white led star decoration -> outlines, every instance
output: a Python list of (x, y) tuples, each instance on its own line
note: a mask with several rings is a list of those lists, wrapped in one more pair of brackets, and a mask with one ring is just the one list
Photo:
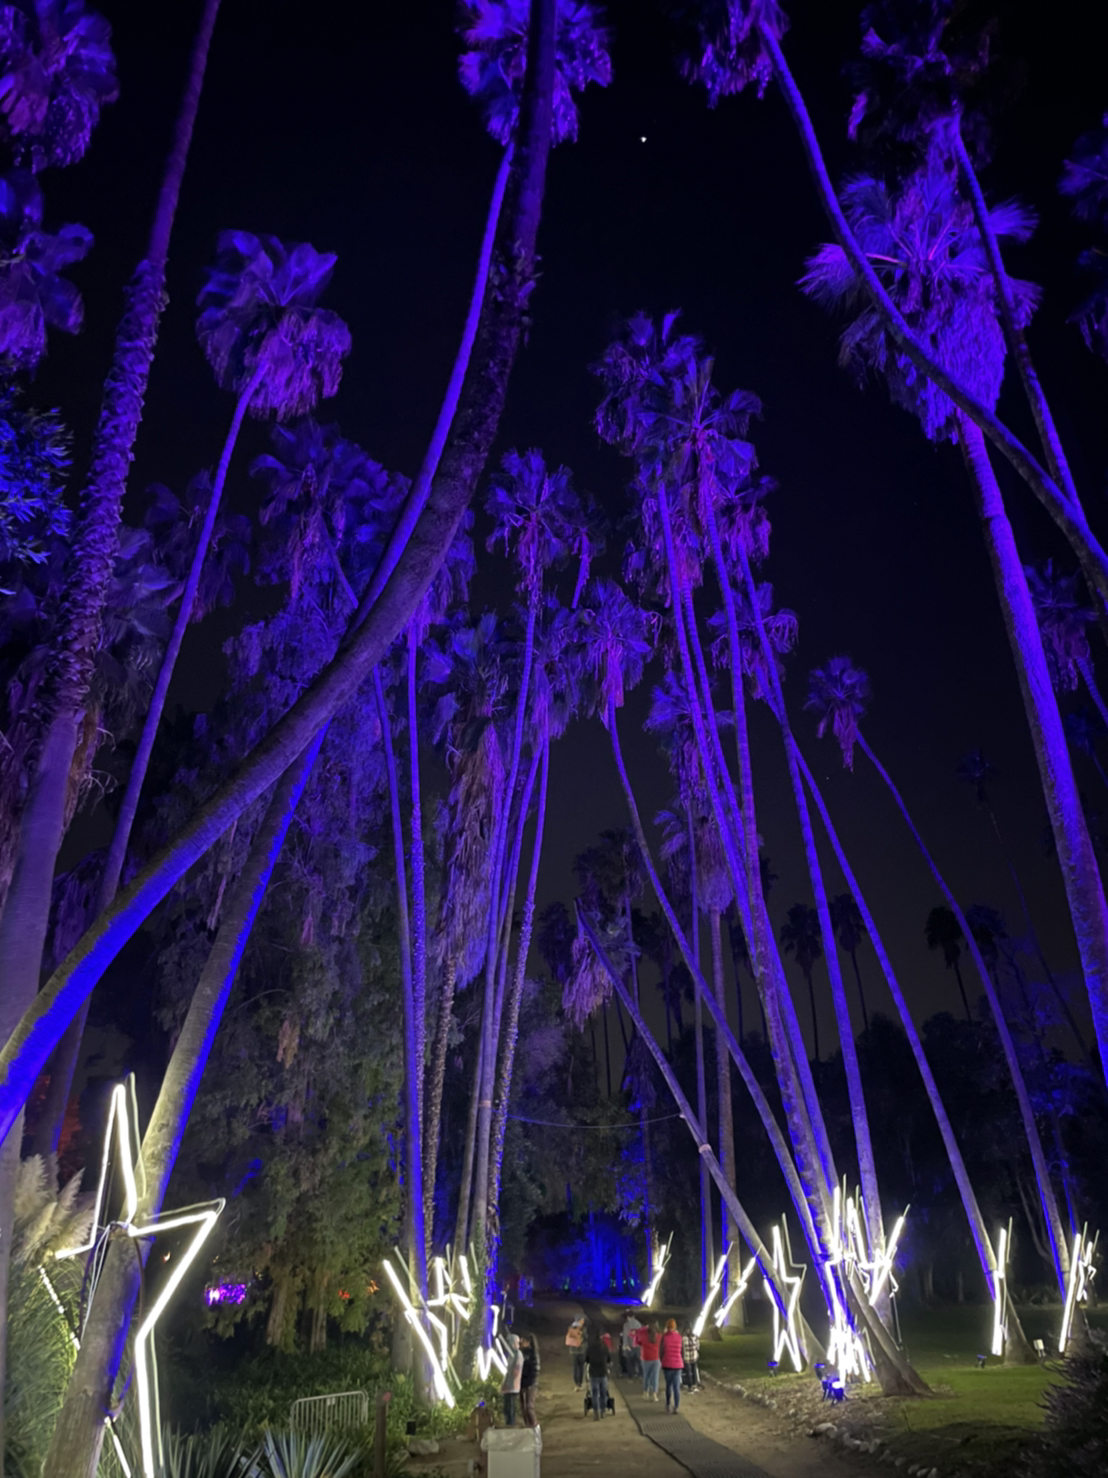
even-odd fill
[(1090, 1290), (1090, 1284), (1096, 1273), (1094, 1262), (1099, 1240), (1099, 1233), (1090, 1240), (1086, 1224), (1080, 1234), (1075, 1234), (1066, 1282), (1066, 1291), (1058, 1349), (1063, 1355), (1071, 1336), (1076, 1306), (1087, 1302)]
[(786, 1350), (795, 1370), (799, 1372), (803, 1367), (797, 1318), (797, 1311), (801, 1288), (807, 1267), (793, 1262), (787, 1224), (783, 1216), (780, 1226), (775, 1224), (771, 1229), (772, 1243), (772, 1264), (779, 1288), (784, 1296), (784, 1317), (767, 1279), (766, 1287), (773, 1304), (774, 1328), (774, 1361), (778, 1363)]
[(665, 1244), (659, 1249), (653, 1277), (641, 1296), (640, 1301), (641, 1306), (645, 1308), (651, 1307), (657, 1294), (659, 1286), (671, 1256), (672, 1232)]
[[(121, 1235), (137, 1241), (189, 1226), (197, 1228), (195, 1235), (179, 1257), (167, 1281), (138, 1326), (134, 1352), (143, 1472), (146, 1478), (155, 1478), (162, 1464), (161, 1429), (154, 1336), (157, 1323), (211, 1231), (226, 1202), (222, 1199), (170, 1212), (163, 1211), (136, 1221), (140, 1198), (146, 1194), (146, 1177), (142, 1162), (134, 1078), (130, 1074), (112, 1093), (89, 1240), (81, 1246), (57, 1251), (54, 1258), (62, 1260), (90, 1253), (86, 1311), (91, 1307), (110, 1236)], [(104, 1217), (110, 1179), (113, 1137), (116, 1151), (115, 1165), (123, 1181), (123, 1204), (117, 1218), (107, 1222)]]
[[(907, 1212), (898, 1217), (882, 1251), (875, 1252), (872, 1248), (864, 1206), (859, 1191), (848, 1195), (845, 1179), (841, 1188), (836, 1187), (833, 1200), (830, 1254), (826, 1262), (829, 1268), (838, 1268), (843, 1287), (856, 1275), (872, 1308), (887, 1286), (891, 1297), (898, 1291), (893, 1272), (894, 1261)], [(839, 1288), (833, 1284), (829, 1311), (831, 1326), (828, 1348), (828, 1363), (836, 1367), (842, 1377), (860, 1377), (868, 1382), (871, 1378), (871, 1357), (850, 1316)]]
[(996, 1262), (995, 1285), (993, 1293), (994, 1305), (994, 1320), (991, 1347), (991, 1353), (995, 1356), (1002, 1356), (1004, 1349), (1004, 1342), (1006, 1337), (1008, 1296), (1007, 1267), (1012, 1224), (1010, 1219), (1007, 1227), (999, 1228), (996, 1252)]

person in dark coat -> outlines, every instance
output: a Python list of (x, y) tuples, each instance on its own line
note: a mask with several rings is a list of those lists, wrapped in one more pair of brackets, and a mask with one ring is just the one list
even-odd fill
[(590, 1336), (586, 1349), (586, 1361), (589, 1378), (593, 1413), (595, 1420), (601, 1420), (607, 1414), (608, 1398), (608, 1375), (611, 1359), (610, 1351), (600, 1332), (595, 1330)]
[(522, 1335), (520, 1343), (523, 1360), (520, 1384), (520, 1393), (523, 1421), (524, 1425), (532, 1428), (537, 1425), (535, 1402), (540, 1366), (540, 1360), (537, 1340), (533, 1334)]

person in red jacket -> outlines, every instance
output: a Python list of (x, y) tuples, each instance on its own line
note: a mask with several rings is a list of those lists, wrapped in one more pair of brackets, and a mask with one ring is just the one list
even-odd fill
[(659, 1351), (659, 1338), (654, 1325), (650, 1324), (634, 1331), (633, 1338), (640, 1351), (644, 1394), (647, 1400), (658, 1401), (658, 1384), (660, 1364)]
[(676, 1321), (671, 1318), (667, 1322), (665, 1331), (662, 1335), (659, 1344), (660, 1365), (665, 1379), (666, 1405), (667, 1413), (671, 1410), (676, 1413), (679, 1407), (681, 1375), (684, 1365), (682, 1350), (682, 1338), (677, 1329)]

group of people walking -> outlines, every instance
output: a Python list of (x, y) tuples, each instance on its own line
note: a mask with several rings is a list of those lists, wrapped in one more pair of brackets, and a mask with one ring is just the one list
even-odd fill
[[(659, 1375), (664, 1378), (667, 1411), (677, 1412), (681, 1390), (698, 1391), (700, 1387), (699, 1370), (699, 1339), (690, 1323), (681, 1334), (675, 1319), (669, 1318), (660, 1332), (653, 1323), (644, 1325), (632, 1314), (627, 1315), (619, 1335), (619, 1359), (621, 1375), (633, 1378), (641, 1375), (643, 1391), (647, 1400), (659, 1401)], [(594, 1419), (601, 1420), (608, 1410), (608, 1379), (613, 1353), (612, 1336), (608, 1331), (590, 1327), (583, 1317), (572, 1321), (564, 1342), (573, 1356), (573, 1375), (575, 1387), (582, 1390), (587, 1370), (591, 1390), (591, 1403)]]

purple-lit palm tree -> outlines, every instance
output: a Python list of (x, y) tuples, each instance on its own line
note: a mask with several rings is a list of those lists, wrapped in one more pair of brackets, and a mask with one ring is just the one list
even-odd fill
[(1053, 560), (1049, 559), (1039, 566), (1024, 566), (1052, 676), (1059, 691), (1074, 692), (1082, 680), (1104, 723), (1108, 728), (1108, 708), (1096, 682), (1087, 632), (1088, 625), (1096, 620), (1096, 612), (1089, 605), (1080, 586), (1080, 576), (1076, 573), (1067, 576), (1055, 573)]
[(1063, 1289), (1069, 1262), (1066, 1236), (1032, 1106), (1014, 1044), (991, 977), (961, 909), (915, 825), (896, 786), (859, 729), (869, 694), (868, 677), (843, 656), (812, 672), (806, 706), (817, 714), (819, 735), (831, 730), (840, 746), (845, 766), (852, 768), (854, 746), (861, 748), (884, 782), (913, 837), (962, 934), (963, 943), (972, 958), (991, 1009), (1017, 1099), (1034, 1169), (1044, 1216), (1050, 1235), (1057, 1276)]
[(342, 704), (351, 698), (407, 622), (445, 554), (476, 487), (496, 433), (533, 286), (534, 261), (551, 128), (556, 0), (532, 0), (528, 72), (521, 103), (519, 137), (493, 252), (503, 271), (503, 290), (484, 298), (478, 334), (436, 483), (382, 584), (379, 598), (366, 596), (338, 655), (320, 673), (239, 769), (194, 816), (172, 843), (150, 861), (102, 921), (94, 940), (85, 938), (59, 966), (0, 1050), (0, 1133), (7, 1134), (48, 1054), (106, 966), (161, 898), (255, 799), (277, 780)]
[(78, 289), (61, 273), (68, 267), (84, 259), (92, 245), (92, 234), (82, 225), (65, 225), (56, 234), (43, 229), (44, 202), (41, 189), (34, 177), (19, 170), (0, 178), (0, 363), (7, 372), (32, 370), (46, 354), (48, 328), (71, 334), (78, 332), (83, 324), (83, 303)]
[[(883, 373), (893, 400), (916, 415), (930, 440), (958, 442), (975, 496), (1029, 725), (1101, 1051), (1108, 1047), (1108, 908), (1073, 773), (1032, 597), (982, 431), (938, 387), (919, 377), (888, 338), (885, 326), (872, 304), (860, 304), (851, 265), (840, 246), (825, 246), (809, 261), (804, 289), (829, 305), (843, 305), (853, 316), (841, 340), (844, 363)], [(890, 294), (939, 361), (950, 365), (986, 406), (996, 405), (1004, 372), (1004, 338), (998, 319), (995, 282), (971, 210), (957, 195), (944, 157), (934, 152), (895, 195), (874, 179), (859, 178), (844, 191), (845, 208), (857, 235)], [(998, 239), (1022, 237), (1028, 230), (1028, 217), (1010, 204), (992, 212), (991, 226)], [(1029, 316), (1036, 294), (1030, 284), (1011, 284), (1022, 319)]]
[[(194, 547), (189, 567), (131, 765), (101, 877), (97, 913), (110, 907), (116, 896), (149, 765), (185, 633), (192, 620), (234, 450), (247, 413), (260, 418), (272, 413), (281, 421), (310, 413), (321, 397), (335, 395), (341, 378), (341, 364), (351, 345), (349, 330), (336, 314), (317, 305), (334, 269), (335, 257), (302, 244), (287, 249), (274, 238), (256, 238), (245, 233), (227, 232), (220, 237), (218, 261), (201, 293), (198, 334), (221, 387), (237, 398)], [(68, 1030), (55, 1063), (51, 1096), (56, 1102), (49, 1120), (60, 1126), (87, 1016), (87, 1004)]]

